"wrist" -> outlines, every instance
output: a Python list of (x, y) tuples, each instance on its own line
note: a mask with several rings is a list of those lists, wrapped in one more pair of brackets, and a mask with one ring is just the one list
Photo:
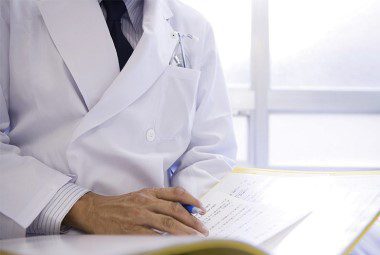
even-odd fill
[(97, 195), (94, 193), (88, 192), (79, 199), (73, 206), (65, 217), (63, 221), (63, 225), (70, 227), (83, 231), (87, 233), (93, 233), (91, 226), (92, 218), (93, 215), (94, 201)]

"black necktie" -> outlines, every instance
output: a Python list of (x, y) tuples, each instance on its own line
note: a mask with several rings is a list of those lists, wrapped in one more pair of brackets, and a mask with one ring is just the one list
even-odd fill
[(106, 10), (107, 15), (107, 19), (106, 21), (113, 41), (117, 52), (119, 63), (120, 69), (121, 71), (134, 51), (132, 47), (124, 35), (122, 31), (122, 24), (121, 20), (123, 16), (127, 11), (125, 4), (123, 0), (102, 0), (103, 4)]

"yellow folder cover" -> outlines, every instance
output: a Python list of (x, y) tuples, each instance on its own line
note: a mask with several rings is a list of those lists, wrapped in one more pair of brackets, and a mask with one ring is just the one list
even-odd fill
[(196, 243), (188, 244), (182, 244), (170, 247), (164, 248), (160, 250), (148, 253), (145, 255), (268, 255), (265, 252), (248, 244), (236, 241), (228, 240), (211, 240), (209, 241), (201, 241)]

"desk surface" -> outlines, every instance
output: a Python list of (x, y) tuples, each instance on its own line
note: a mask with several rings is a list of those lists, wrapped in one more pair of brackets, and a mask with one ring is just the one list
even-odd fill
[(203, 239), (199, 237), (152, 237), (146, 236), (142, 237), (134, 236), (106, 236), (84, 235), (58, 235), (56, 236), (38, 236), (34, 237), (3, 240), (0, 241), (0, 250), (4, 250), (15, 254), (26, 255), (49, 255), (53, 254), (58, 255), (82, 255), (86, 254), (97, 255), (122, 255), (136, 254), (154, 250), (180, 243), (189, 243)]

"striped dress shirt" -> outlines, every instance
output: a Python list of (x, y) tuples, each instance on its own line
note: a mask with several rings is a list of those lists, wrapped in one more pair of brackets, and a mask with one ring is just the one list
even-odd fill
[[(143, 14), (144, 0), (124, 0), (128, 13), (125, 14), (122, 19), (122, 27), (123, 33), (126, 38), (131, 45), (133, 49), (135, 49), (143, 33), (143, 29), (142, 25), (143, 19)], [(106, 19), (107, 15), (105, 8), (101, 4), (102, 0), (98, 0), (101, 5), (103, 13)]]
[[(63, 233), (69, 229), (61, 224), (63, 219), (75, 203), (85, 194), (90, 191), (72, 183), (67, 183), (56, 193), (52, 199), (39, 215), (27, 229), (27, 235), (43, 235), (41, 234), (49, 235)], [(142, 24), (143, 20), (143, 12), (144, 0), (123, 0), (127, 8), (127, 12), (122, 19), (122, 29), (126, 38), (131, 45), (133, 49), (135, 49), (143, 33), (143, 28)], [(102, 0), (98, 0), (101, 6), (105, 19), (107, 14), (105, 9), (101, 4)]]

